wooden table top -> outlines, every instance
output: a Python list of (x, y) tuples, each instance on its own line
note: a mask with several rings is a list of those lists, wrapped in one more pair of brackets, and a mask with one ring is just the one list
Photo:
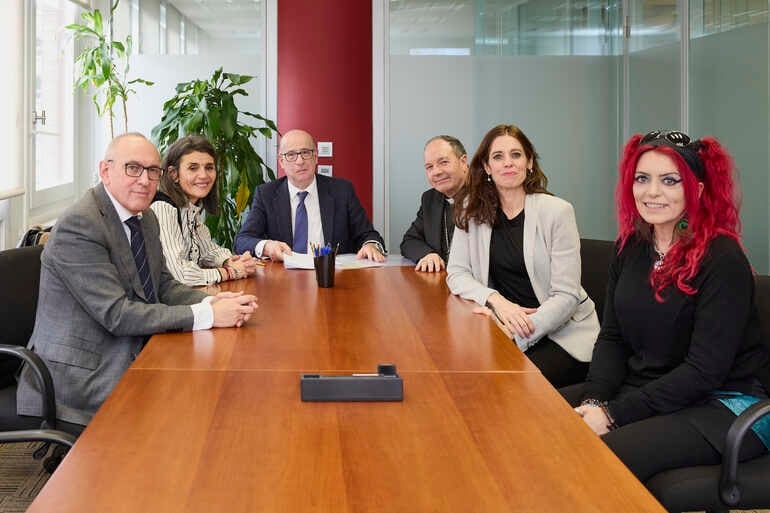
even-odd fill
[[(255, 279), (237, 283), (260, 296), (260, 311), (244, 328), (155, 336), (114, 390), (28, 511), (47, 512), (386, 512), (664, 512), (657, 502), (490, 320), (471, 313), (472, 305), (448, 295), (443, 275), (417, 274), (410, 268), (371, 269), (337, 272), (335, 289), (316, 289), (313, 273), (267, 266)], [(404, 382), (404, 402), (378, 403), (304, 403), (300, 400), (299, 373), (306, 371), (373, 371), (378, 362), (395, 361)]]
[(472, 312), (475, 305), (450, 294), (445, 282), (445, 273), (417, 273), (410, 267), (392, 267), (337, 271), (334, 288), (317, 288), (314, 271), (286, 270), (280, 265), (270, 264), (258, 270), (256, 278), (224, 283), (221, 290), (239, 290), (259, 296), (259, 309), (244, 327), (154, 336), (134, 363), (133, 368), (156, 369), (226, 369), (363, 372), (374, 372), (378, 363), (393, 362), (402, 371), (462, 370), (467, 371), (538, 371), (496, 326), (490, 319)]

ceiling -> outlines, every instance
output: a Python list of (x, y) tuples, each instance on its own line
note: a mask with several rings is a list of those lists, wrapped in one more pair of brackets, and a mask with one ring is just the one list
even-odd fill
[(264, 0), (169, 0), (169, 4), (174, 6), (181, 13), (211, 37), (216, 38), (251, 38), (260, 36), (262, 24)]

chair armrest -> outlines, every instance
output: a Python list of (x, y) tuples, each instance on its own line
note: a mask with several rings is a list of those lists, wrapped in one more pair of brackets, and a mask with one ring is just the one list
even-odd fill
[(64, 445), (68, 447), (72, 447), (76, 440), (75, 436), (62, 431), (47, 429), (40, 429), (38, 430), (21, 430), (4, 432), (0, 432), (0, 443), (10, 443), (36, 441), (56, 443)]
[(737, 471), (740, 448), (744, 437), (748, 431), (758, 420), (770, 412), (770, 398), (755, 403), (740, 414), (733, 422), (727, 433), (725, 449), (722, 460), (719, 491), (722, 501), (729, 506), (736, 506), (740, 500), (740, 492), (737, 482)]
[(41, 387), (43, 395), (43, 428), (56, 429), (56, 420), (55, 393), (52, 379), (49, 371), (44, 361), (34, 352), (24, 347), (12, 345), (0, 344), (0, 354), (4, 354), (14, 356), (22, 360), (29, 365), (37, 377), (38, 383)]

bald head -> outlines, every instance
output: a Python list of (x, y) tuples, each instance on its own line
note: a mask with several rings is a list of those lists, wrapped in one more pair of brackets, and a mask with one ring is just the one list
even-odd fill
[[(146, 168), (153, 167), (160, 167), (160, 156), (156, 147), (140, 133), (127, 133), (114, 138), (107, 147), (104, 158), (99, 165), (99, 172), (100, 178), (105, 187), (116, 200), (132, 214), (136, 214), (148, 208), (155, 194), (159, 181), (150, 179)], [(144, 168), (138, 177), (129, 176), (126, 172), (126, 164), (140, 165)]]
[[(133, 140), (137, 142), (143, 141), (155, 147), (144, 135), (138, 132), (129, 132), (117, 136), (111, 140), (106, 149), (105, 152), (104, 160), (111, 160), (117, 148), (124, 144), (128, 144)], [(157, 152), (157, 147), (155, 151)]]
[(300, 142), (311, 148), (315, 148), (315, 140), (309, 132), (299, 129), (293, 129), (286, 132), (281, 138), (279, 146), (279, 153), (284, 153), (288, 150), (285, 149), (286, 145)]

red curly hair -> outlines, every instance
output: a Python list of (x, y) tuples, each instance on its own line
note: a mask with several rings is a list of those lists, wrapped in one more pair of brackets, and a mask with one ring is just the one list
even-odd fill
[(680, 154), (672, 147), (665, 145), (641, 144), (643, 135), (637, 134), (629, 139), (624, 148), (619, 167), (619, 178), (616, 190), (616, 200), (619, 229), (617, 241), (620, 252), (633, 235), (651, 241), (652, 227), (643, 220), (637, 210), (633, 194), (633, 186), (637, 163), (643, 153), (650, 151), (656, 151), (664, 154), (673, 160), (682, 178), (685, 198), (685, 214), (688, 225), (684, 230), (677, 228), (678, 237), (659, 269), (651, 273), (650, 280), (656, 299), (660, 302), (664, 301), (662, 293), (666, 287), (673, 285), (685, 294), (692, 295), (698, 291), (690, 284), (698, 272), (711, 241), (720, 234), (728, 236), (740, 243), (739, 198), (734, 183), (734, 171), (733, 160), (725, 148), (714, 137), (706, 137), (693, 143), (704, 169), (703, 190), (699, 198), (698, 185), (700, 181)]

